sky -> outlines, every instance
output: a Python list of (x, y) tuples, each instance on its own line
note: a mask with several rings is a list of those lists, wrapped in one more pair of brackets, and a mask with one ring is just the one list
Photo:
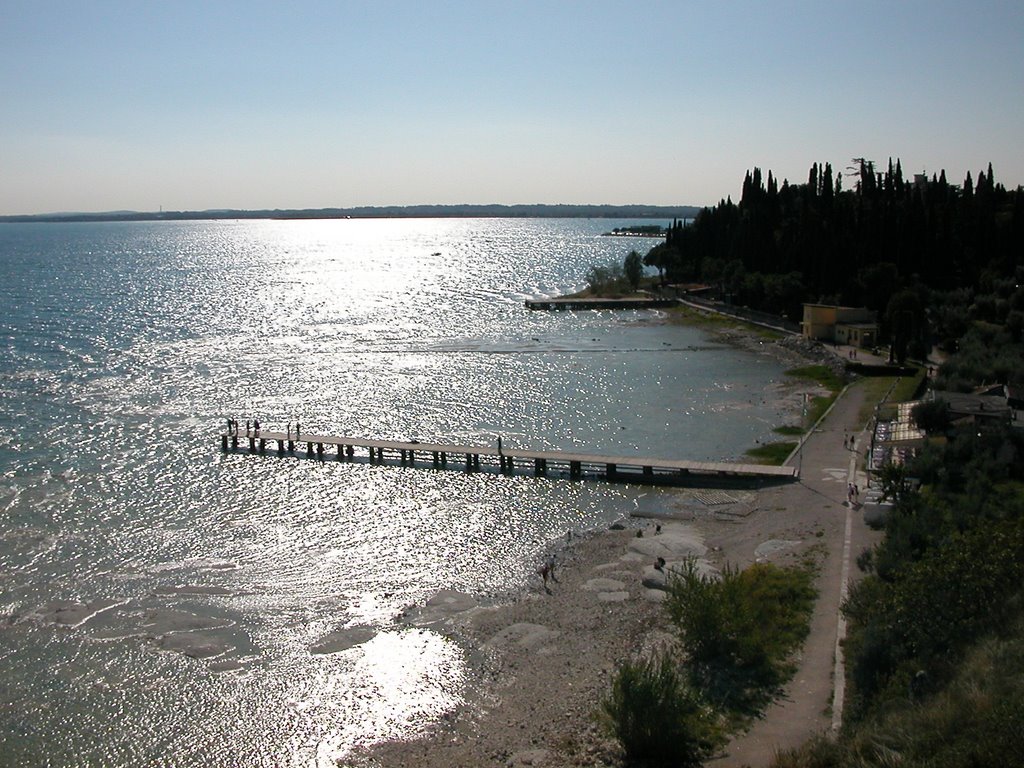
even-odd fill
[(710, 205), (739, 194), (745, 172), (755, 166), (792, 182), (804, 182), (813, 161), (844, 170), (853, 158), (900, 159), (905, 175), (944, 170), (952, 183), (993, 165), (997, 182), (1012, 188), (1024, 183), (1024, 1), (896, 0), (785, 2), (657, 0), (384, 0), (312, 2), (0, 0), (0, 215), (77, 211), (307, 208), (429, 204), (607, 204)]

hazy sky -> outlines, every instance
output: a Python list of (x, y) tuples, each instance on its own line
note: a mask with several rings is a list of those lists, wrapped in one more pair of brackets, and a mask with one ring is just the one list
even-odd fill
[(283, 208), (435, 203), (713, 204), (727, 195), (738, 196), (744, 173), (755, 165), (792, 181), (805, 181), (812, 161), (830, 162), (839, 170), (861, 155), (881, 164), (899, 156), (906, 174), (944, 169), (952, 182), (993, 164), (997, 180), (1013, 188), (1024, 181), (1024, 1), (763, 2), (456, 0), (292, 2), (201, 2), (0, 0), (0, 214), (130, 209)]

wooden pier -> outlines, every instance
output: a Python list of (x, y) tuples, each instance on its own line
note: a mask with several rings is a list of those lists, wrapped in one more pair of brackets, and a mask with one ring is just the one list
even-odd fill
[(502, 474), (525, 472), (543, 477), (551, 473), (577, 479), (595, 476), (611, 481), (652, 484), (689, 485), (714, 481), (773, 483), (797, 480), (797, 470), (793, 467), (721, 462), (702, 462), (629, 456), (609, 456), (564, 451), (498, 450), (497, 446), (480, 446), (367, 439), (349, 436), (332, 436), (262, 431), (240, 435), (221, 433), (221, 451), (264, 455), (293, 456), (344, 461), (366, 461), (371, 464), (396, 464), (409, 467), (462, 469), (467, 472), (481, 471), (482, 467), (492, 467)]

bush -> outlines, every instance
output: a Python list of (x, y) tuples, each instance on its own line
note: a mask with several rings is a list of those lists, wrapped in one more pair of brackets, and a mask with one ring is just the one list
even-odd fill
[(915, 425), (929, 434), (940, 434), (944, 432), (950, 427), (952, 420), (948, 403), (943, 399), (918, 402), (911, 410), (911, 418)]
[(609, 295), (623, 292), (626, 287), (626, 279), (622, 265), (615, 264), (608, 266), (592, 266), (587, 275), (588, 290), (594, 295)]
[(758, 563), (743, 571), (727, 568), (719, 581), (698, 573), (694, 561), (689, 562), (669, 578), (666, 607), (672, 620), (679, 626), (688, 657), (691, 681), (713, 704), (740, 714), (753, 714), (765, 703), (791, 672), (789, 657), (806, 636), (816, 594), (812, 586), (813, 573), (806, 569), (785, 569)]
[(987, 634), (1001, 631), (1022, 610), (1017, 595), (1024, 577), (1024, 521), (1014, 520), (951, 536), (944, 544), (931, 548), (917, 562), (910, 562), (897, 571), (889, 584), (868, 576), (853, 589), (843, 611), (854, 621), (847, 651), (858, 714), (877, 700), (903, 696), (907, 683), (918, 670), (924, 670), (933, 681), (944, 682), (969, 646)]
[(842, 747), (828, 735), (822, 734), (812, 738), (798, 748), (790, 750), (782, 750), (776, 754), (771, 764), (771, 768), (836, 768), (845, 764), (842, 760), (844, 753)]
[(708, 709), (703, 705), (695, 691), (687, 685), (683, 675), (668, 654), (654, 658), (626, 663), (618, 669), (610, 697), (603, 702), (603, 709), (609, 720), (611, 730), (630, 759), (654, 765), (699, 766), (720, 740)]
[(642, 258), (637, 251), (633, 250), (626, 256), (623, 265), (623, 270), (624, 276), (632, 291), (636, 291), (643, 276), (644, 267)]
[(781, 754), (772, 763), (773, 768), (835, 768), (839, 767), (897, 765), (907, 768), (973, 768), (977, 766), (1019, 765), (1024, 751), (1024, 628), (1018, 623), (1005, 639), (987, 638), (972, 648), (950, 683), (922, 699), (905, 691), (900, 701), (891, 703), (885, 716), (848, 727), (838, 742), (819, 737), (792, 751)]

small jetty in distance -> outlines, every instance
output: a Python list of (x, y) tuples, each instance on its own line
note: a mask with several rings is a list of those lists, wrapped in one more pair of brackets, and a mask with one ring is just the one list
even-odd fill
[(634, 237), (665, 238), (667, 234), (667, 229), (660, 225), (631, 225), (633, 226), (615, 228), (609, 232), (602, 233), (602, 236), (613, 237)]
[(635, 297), (625, 298), (578, 297), (561, 297), (542, 299), (529, 299), (525, 301), (526, 308), (533, 310), (576, 310), (599, 309), (647, 309), (676, 306), (679, 302), (672, 298)]
[(368, 439), (350, 436), (335, 436), (261, 431), (242, 435), (224, 432), (220, 437), (222, 452), (285, 456), (304, 455), (309, 458), (349, 461), (363, 460), (371, 464), (397, 464), (401, 466), (442, 469), (452, 467), (473, 473), (489, 466), (504, 474), (514, 474), (518, 469), (544, 478), (551, 471), (576, 479), (596, 477), (615, 482), (680, 485), (714, 482), (742, 482), (760, 484), (794, 481), (798, 475), (795, 467), (721, 462), (704, 462), (631, 456), (606, 456), (588, 453), (554, 450), (501, 449), (497, 446), (484, 446)]

